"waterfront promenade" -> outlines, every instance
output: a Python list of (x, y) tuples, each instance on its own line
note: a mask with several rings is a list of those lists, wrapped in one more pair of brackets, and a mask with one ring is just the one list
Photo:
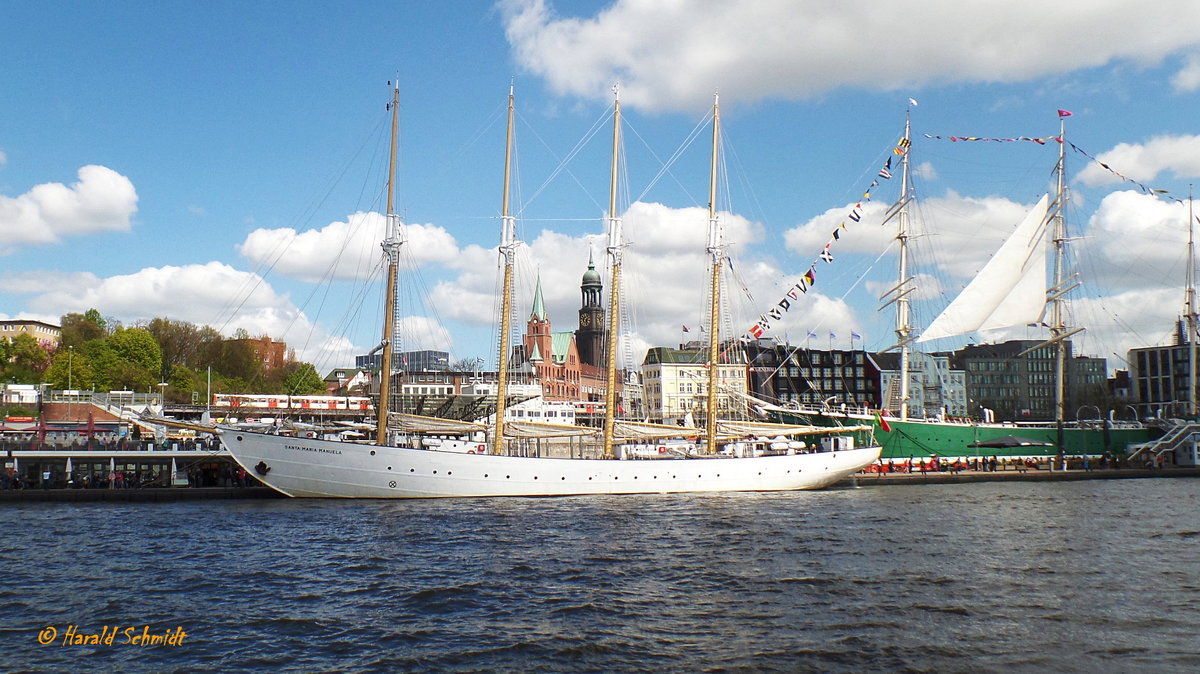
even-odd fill
[(1200, 467), (1169, 467), (1160, 469), (1152, 468), (1103, 468), (1090, 470), (1074, 469), (1054, 471), (1043, 469), (984, 471), (966, 470), (955, 472), (950, 471), (901, 473), (861, 473), (846, 479), (851, 483), (861, 487), (891, 485), (948, 484), (987, 482), (1039, 482), (1095, 480), (1165, 478), (1200, 477)]

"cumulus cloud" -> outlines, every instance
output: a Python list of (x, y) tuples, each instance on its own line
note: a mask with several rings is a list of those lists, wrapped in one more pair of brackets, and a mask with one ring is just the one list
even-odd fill
[[(1142, 144), (1120, 143), (1111, 150), (1097, 154), (1097, 160), (1108, 165), (1128, 178), (1139, 181), (1151, 181), (1161, 173), (1169, 171), (1182, 178), (1200, 177), (1200, 135), (1179, 135), (1175, 136), (1158, 136)], [(1120, 178), (1093, 162), (1077, 174), (1077, 180), (1089, 186), (1120, 183)]]
[[(373, 212), (356, 212), (344, 221), (334, 222), (322, 228), (299, 232), (291, 228), (260, 228), (252, 231), (238, 247), (239, 253), (247, 259), (286, 277), (312, 282), (328, 279), (348, 280), (362, 278), (365, 270), (373, 269), (382, 258), (380, 243), (386, 234), (386, 216)], [(404, 228), (408, 242), (401, 249), (401, 267), (411, 269), (431, 262), (446, 263), (455, 260), (460, 253), (455, 240), (444, 228), (428, 224), (408, 224)]]
[[(339, 338), (317, 329), (286, 295), (278, 293), (258, 275), (238, 270), (218, 261), (205, 264), (146, 268), (133, 273), (101, 278), (91, 273), (26, 272), (3, 280), (4, 287), (10, 293), (31, 295), (28, 305), (34, 313), (54, 317), (53, 322), (63, 315), (94, 307), (126, 324), (162, 317), (215, 327), (227, 336), (241, 328), (253, 335), (265, 334), (289, 343), (302, 360), (313, 362), (323, 359), (323, 350), (337, 345)], [(343, 338), (342, 351), (353, 354)]]
[(1200, 89), (1200, 53), (1191, 53), (1184, 61), (1182, 69), (1172, 78), (1171, 82), (1176, 91), (1183, 93), (1192, 92)]
[[(928, 251), (928, 264), (935, 267), (942, 273), (961, 278), (972, 277), (1033, 205), (1018, 203), (1003, 197), (967, 197), (949, 190), (943, 196), (922, 200), (920, 212), (926, 219), (911, 218), (909, 236), (921, 239), (921, 246)], [(854, 223), (846, 219), (854, 204), (833, 208), (785, 232), (784, 237), (787, 248), (801, 255), (815, 256), (830, 239), (830, 233), (844, 221), (851, 230), (836, 243), (838, 253), (860, 253), (875, 256), (895, 244), (896, 231), (894, 218), (887, 227), (880, 225), (889, 206), (879, 202), (863, 204), (861, 222)]]
[[(1162, 0), (1152, 13), (1124, 0), (1093, 0), (1084, 11), (1071, 4), (1048, 5), (1038, 0), (987, 0), (983, 2), (831, 3), (818, 0), (757, 0), (753, 4), (688, 1), (665, 3), (619, 0), (590, 18), (560, 16), (548, 0), (503, 0), (500, 4), (508, 39), (518, 64), (541, 77), (559, 94), (605, 99), (613, 82), (621, 81), (623, 102), (648, 109), (697, 109), (718, 89), (736, 100), (814, 98), (844, 85), (879, 91), (968, 81), (1019, 82), (1125, 60), (1139, 66), (1154, 65), (1170, 54), (1200, 45), (1194, 26), (1200, 24), (1200, 5), (1190, 0)], [(1190, 60), (1176, 80), (1177, 89), (1194, 85), (1195, 62)], [(1101, 35), (1119, 35), (1121, 39), (1097, 40)], [(881, 59), (879, 45), (891, 46)]]
[(1183, 269), (1178, 269), (1173, 278), (1164, 278), (1162, 273), (1180, 264), (1180, 251), (1186, 248), (1188, 204), (1167, 201), (1139, 192), (1124, 190), (1107, 195), (1087, 223), (1087, 236), (1076, 244), (1086, 256), (1098, 259), (1096, 281), (1118, 284), (1123, 288), (1144, 288), (1169, 283), (1179, 287), (1183, 281)]
[(137, 211), (138, 197), (131, 181), (126, 177), (104, 166), (88, 165), (79, 169), (77, 182), (67, 185), (60, 183), (43, 183), (16, 197), (0, 196), (0, 253), (11, 253), (23, 245), (52, 244), (67, 236), (77, 236), (107, 231), (129, 231), (133, 214)]
[[(636, 202), (622, 215), (626, 242), (622, 271), (622, 301), (628, 321), (623, 324), (622, 360), (626, 353), (638, 363), (649, 346), (678, 344), (684, 326), (690, 326), (689, 339), (703, 338), (699, 328), (707, 319), (707, 291), (711, 264), (706, 252), (708, 213), (704, 208), (672, 208), (656, 203)], [(603, 278), (605, 302), (611, 289), (605, 237), (598, 235), (575, 236), (544, 230), (523, 247), (518, 257), (520, 276), (516, 289), (517, 319), (523, 329), (538, 277), (554, 330), (575, 330), (581, 300), (580, 285), (590, 255)], [(731, 321), (722, 330), (742, 333), (766, 308), (748, 300), (740, 289), (743, 285), (754, 298), (775, 297), (800, 278), (767, 261), (739, 264), (739, 252), (764, 238), (761, 224), (733, 213), (719, 214), (737, 273), (723, 267), (724, 291)], [(468, 246), (463, 257), (470, 260), (458, 278), (440, 284), (433, 290), (433, 300), (441, 315), (476, 325), (489, 325), (495, 320), (498, 252)], [(857, 325), (846, 303), (810, 293), (804, 312), (790, 311), (789, 320), (779, 323), (782, 331), (801, 319), (809, 327), (825, 321), (844, 326)]]

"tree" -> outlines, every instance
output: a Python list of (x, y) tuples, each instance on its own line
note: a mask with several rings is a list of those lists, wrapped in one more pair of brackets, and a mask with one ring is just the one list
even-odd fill
[(162, 360), (162, 351), (154, 337), (149, 331), (143, 328), (128, 328), (118, 327), (106, 340), (119, 359), (134, 366), (145, 370), (155, 379), (160, 379)]
[(324, 381), (317, 372), (314, 366), (309, 363), (300, 363), (285, 377), (284, 382), (285, 392), (290, 395), (322, 394), (326, 392), (326, 386)]
[(77, 389), (86, 388), (94, 379), (90, 361), (83, 352), (75, 353), (73, 349), (59, 347), (53, 355), (52, 362), (44, 374), (45, 380), (51, 384), (53, 388), (62, 389), (72, 388)]
[(48, 352), (36, 339), (26, 333), (20, 333), (10, 341), (6, 349), (8, 357), (0, 364), (0, 374), (4, 381), (26, 384), (36, 384), (41, 383), (43, 374), (50, 365), (51, 360)]
[(469, 358), (460, 358), (451, 365), (450, 370), (456, 372), (472, 372), (481, 366), (479, 359)]
[(107, 334), (107, 324), (96, 309), (89, 309), (85, 314), (69, 313), (60, 318), (61, 328), (60, 346), (64, 347), (73, 346), (77, 348), (89, 341), (104, 338)]

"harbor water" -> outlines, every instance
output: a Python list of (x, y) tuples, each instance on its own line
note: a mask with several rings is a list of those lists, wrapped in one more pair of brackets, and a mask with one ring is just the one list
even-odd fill
[(0, 657), (6, 670), (57, 671), (88, 669), (135, 671), (1116, 671), (1179, 672), (1200, 670), (1200, 481), (1182, 479), (880, 486), (797, 493), (395, 501), (265, 500), (152, 503), (9, 503), (3, 509)]

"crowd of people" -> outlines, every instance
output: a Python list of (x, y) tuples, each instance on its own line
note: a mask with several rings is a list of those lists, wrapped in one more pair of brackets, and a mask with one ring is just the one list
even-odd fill
[[(1061, 454), (1056, 456), (1014, 457), (983, 456), (944, 458), (934, 455), (927, 457), (910, 457), (906, 459), (880, 459), (862, 472), (874, 474), (930, 473), (949, 473), (956, 474), (965, 471), (983, 472), (1012, 471), (1024, 472), (1032, 470), (1075, 470), (1090, 471), (1097, 468), (1113, 469), (1130, 467), (1126, 459), (1111, 452), (1098, 456), (1081, 455), (1072, 457)], [(1155, 460), (1150, 460), (1136, 467), (1163, 468), (1165, 459), (1161, 455)]]

